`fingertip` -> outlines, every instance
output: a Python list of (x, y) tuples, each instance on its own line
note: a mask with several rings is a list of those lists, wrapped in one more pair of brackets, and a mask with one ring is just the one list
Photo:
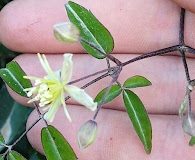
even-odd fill
[(171, 0), (176, 3), (181, 7), (186, 9), (187, 10), (191, 11), (191, 12), (195, 13), (195, 1), (193, 0)]
[[(64, 49), (67, 50), (67, 45), (70, 49), (72, 46), (57, 41), (53, 35), (53, 25), (58, 22), (65, 21), (68, 19), (65, 12), (64, 3), (66, 3), (62, 0), (57, 2), (52, 0), (47, 3), (45, 1), (27, 0), (29, 1), (16, 0), (18, 1), (13, 1), (9, 3), (1, 10), (0, 17), (0, 42), (8, 48), (20, 52), (30, 52), (35, 53), (39, 52), (50, 53), (60, 53), (58, 52)], [(51, 16), (54, 17), (56, 18), (51, 18)], [(58, 10), (55, 9), (58, 8)]]

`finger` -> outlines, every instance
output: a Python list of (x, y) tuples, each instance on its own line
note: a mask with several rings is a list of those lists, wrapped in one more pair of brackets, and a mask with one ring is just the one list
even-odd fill
[[(86, 149), (82, 150), (79, 149), (77, 141), (77, 134), (80, 127), (86, 121), (91, 118), (91, 112), (81, 107), (73, 106), (68, 106), (68, 109), (72, 118), (73, 122), (69, 123), (65, 117), (63, 111), (59, 110), (52, 125), (54, 125), (64, 136), (68, 141), (75, 151), (78, 158), (87, 160), (94, 159), (92, 160), (107, 159), (117, 160), (122, 159), (136, 159), (152, 160), (163, 159), (170, 160), (174, 159), (181, 160), (185, 159), (192, 160), (195, 152), (193, 147), (189, 147), (188, 144), (190, 137), (185, 134), (182, 130), (181, 126), (181, 122), (178, 116), (170, 115), (151, 115), (150, 117), (153, 129), (152, 150), (151, 154), (149, 155), (146, 154), (140, 141), (133, 128), (128, 116), (126, 112), (117, 111), (104, 109), (101, 110), (98, 116), (98, 134), (96, 142), (90, 146)], [(41, 146), (40, 135), (40, 131), (44, 124), (45, 123), (39, 122), (28, 134), (28, 138), (31, 144), (39, 151), (43, 154), (43, 150)], [(27, 126), (29, 126), (38, 118), (37, 113), (33, 112), (30, 117)]]
[[(178, 6), (167, 0), (148, 0), (146, 4), (144, 0), (130, 0), (114, 1), (110, 0), (106, 1), (96, 1), (92, 3), (88, 1), (77, 0), (76, 2), (91, 10), (98, 19), (106, 26), (113, 36), (115, 43), (115, 47), (114, 52), (125, 53), (140, 53), (155, 50), (173, 45), (178, 44), (179, 20), (179, 16), (180, 10)], [(53, 35), (53, 25), (61, 21), (67, 21), (68, 19), (65, 11), (64, 4), (68, 2), (63, 0), (57, 2), (54, 0), (43, 1), (35, 0), (18, 0), (12, 2), (3, 9), (0, 14), (0, 30), (2, 31), (0, 34), (0, 41), (9, 48), (22, 52), (27, 52), (38, 53), (36, 52), (49, 53), (80, 52), (79, 53), (84, 52), (78, 44), (67, 45), (56, 41)], [(185, 21), (188, 28), (185, 32), (186, 44), (190, 43), (191, 47), (195, 46), (193, 39), (190, 38), (195, 36), (195, 21)], [(194, 19), (194, 14), (187, 14), (187, 19)]]
[(176, 3), (181, 7), (186, 9), (194, 13), (195, 13), (195, 1), (191, 0), (171, 0)]
[[(119, 77), (119, 81), (122, 85), (126, 79), (135, 75), (139, 75), (143, 76), (147, 78), (152, 82), (152, 86), (133, 89), (141, 99), (145, 105), (149, 113), (168, 114), (177, 114), (182, 100), (185, 94), (186, 85), (186, 81), (184, 69), (182, 62), (180, 57), (172, 56), (157, 56), (155, 57), (139, 61), (124, 67)], [(72, 80), (75, 80), (84, 76), (88, 75), (106, 68), (106, 60), (98, 60), (88, 55), (74, 54), (73, 59), (74, 67)], [(26, 54), (20, 56), (15, 59), (21, 66), (23, 68), (27, 75), (32, 76), (42, 77), (46, 75), (38, 60), (37, 55), (31, 54)], [(107, 77), (85, 89), (88, 94), (94, 98), (101, 90), (109, 85), (111, 78)], [(62, 55), (61, 54), (57, 55), (47, 55), (48, 60), (51, 66), (54, 71), (61, 69), (62, 65)], [(125, 108), (120, 105), (123, 104), (122, 97), (120, 96), (113, 101), (105, 105), (104, 107), (121, 110)], [(123, 62), (136, 56), (134, 55), (120, 54), (116, 54), (116, 57)], [(191, 72), (191, 77), (195, 77), (195, 71), (191, 68), (195, 67), (194, 59), (190, 58), (189, 57), (188, 62), (189, 68)], [(16, 93), (11, 92), (12, 97), (20, 103), (26, 104), (26, 99), (19, 97)], [(83, 81), (74, 85), (80, 87), (94, 78), (93, 77), (88, 80)], [(75, 104), (75, 101), (71, 100), (66, 103)], [(194, 94), (192, 98), (193, 100)]]

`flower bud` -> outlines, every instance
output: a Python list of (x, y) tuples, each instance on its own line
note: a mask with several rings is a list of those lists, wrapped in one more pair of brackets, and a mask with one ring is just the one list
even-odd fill
[(191, 112), (184, 117), (182, 126), (184, 131), (185, 132), (191, 136), (195, 136), (195, 114)]
[(78, 143), (80, 148), (82, 149), (86, 148), (90, 145), (96, 140), (97, 134), (97, 130), (98, 130), (97, 126), (97, 122), (93, 120), (88, 120), (90, 121), (85, 122), (81, 127), (79, 130), (78, 135)]
[(62, 42), (69, 43), (71, 43), (78, 42), (79, 36), (80, 33), (78, 28), (73, 24), (70, 22), (61, 22), (63, 23), (58, 23), (53, 26), (54, 28), (54, 35), (56, 39)]

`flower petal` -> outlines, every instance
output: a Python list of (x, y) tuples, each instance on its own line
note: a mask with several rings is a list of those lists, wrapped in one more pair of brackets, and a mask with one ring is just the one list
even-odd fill
[(69, 121), (72, 122), (71, 118), (66, 107), (65, 101), (64, 98), (64, 91), (62, 89), (61, 94), (61, 102), (63, 106), (64, 110), (64, 112)]
[(59, 97), (54, 100), (53, 101), (49, 106), (49, 108), (48, 106), (49, 110), (44, 116), (44, 118), (50, 122), (53, 122), (53, 120), (57, 111), (61, 104), (61, 97)]
[(48, 75), (52, 77), (53, 80), (58, 80), (58, 79), (55, 75), (50, 66), (45, 55), (43, 53), (42, 55), (39, 53), (37, 54), (40, 62), (45, 71)]
[(71, 54), (64, 54), (64, 56), (63, 54), (64, 58), (61, 74), (61, 80), (67, 83), (69, 82), (72, 76), (73, 65), (72, 58), (73, 55)]
[(63, 106), (64, 110), (64, 112), (70, 123), (71, 122), (72, 122), (71, 118), (66, 107), (67, 106)]
[(76, 101), (81, 104), (85, 106), (91, 110), (93, 111), (96, 110), (97, 106), (97, 103), (94, 103), (93, 99), (82, 89), (79, 88), (71, 85), (68, 85), (64, 87), (66, 93)]

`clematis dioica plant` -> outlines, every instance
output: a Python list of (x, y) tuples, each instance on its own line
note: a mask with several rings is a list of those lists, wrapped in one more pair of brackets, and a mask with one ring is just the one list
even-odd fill
[[(45, 55), (37, 53), (38, 58), (42, 66), (46, 73), (45, 77), (35, 77), (27, 76), (17, 63), (18, 62), (11, 62), (7, 64), (6, 68), (0, 70), (0, 76), (8, 85), (12, 89), (19, 94), (30, 99), (28, 102), (33, 104), (37, 111), (39, 118), (11, 145), (7, 145), (2, 135), (0, 133), (0, 145), (6, 147), (7, 149), (3, 155), (0, 155), (0, 159), (6, 156), (23, 157), (19, 154), (11, 149), (38, 121), (42, 120), (46, 122), (44, 127), (41, 132), (41, 140), (47, 159), (56, 160), (54, 159), (72, 160), (76, 160), (77, 157), (70, 145), (58, 130), (52, 126), (47, 125), (47, 121), (52, 122), (59, 107), (62, 106), (67, 118), (71, 123), (71, 117), (67, 110), (65, 101), (67, 96), (72, 98), (79, 103), (91, 110), (95, 112), (94, 116), (80, 127), (78, 134), (78, 143), (80, 148), (83, 149), (88, 147), (98, 139), (98, 124), (96, 120), (98, 114), (103, 105), (110, 102), (115, 98), (122, 94), (122, 97), (127, 114), (139, 138), (142, 143), (147, 154), (151, 154), (152, 144), (152, 128), (149, 117), (144, 105), (136, 94), (131, 89), (133, 88), (149, 86), (152, 84), (149, 80), (144, 77), (137, 75), (130, 77), (123, 83), (119, 82), (118, 78), (124, 66), (139, 60), (175, 51), (181, 54), (182, 59), (185, 70), (187, 86), (187, 90), (179, 112), (181, 117), (183, 117), (183, 130), (192, 137), (190, 144), (191, 145), (195, 144), (195, 116), (192, 111), (191, 102), (191, 93), (195, 85), (195, 80), (190, 79), (185, 53), (186, 52), (195, 53), (195, 49), (185, 45), (184, 40), (184, 24), (185, 10), (181, 9), (180, 19), (179, 44), (155, 51), (143, 54), (132, 59), (122, 62), (110, 54), (114, 47), (114, 41), (112, 36), (108, 30), (104, 27), (92, 13), (83, 7), (73, 2), (69, 1), (65, 6), (70, 22), (63, 22), (54, 24), (54, 36), (58, 41), (68, 43), (74, 43), (79, 42), (85, 50), (88, 53), (95, 58), (100, 59), (106, 59), (107, 67), (103, 70), (94, 72), (93, 74), (85, 76), (76, 80), (72, 81), (71, 80), (73, 68), (72, 55), (68, 53), (63, 55), (64, 60), (61, 70), (53, 71), (50, 66)], [(94, 100), (86, 93), (83, 89), (101, 80), (107, 76), (111, 76), (111, 80), (107, 87), (100, 91)], [(93, 76), (99, 76), (80, 88), (72, 85), (72, 84)], [(44, 114), (39, 111), (39, 107), (43, 108)], [(114, 62), (114, 66), (110, 66), (110, 61)], [(34, 86), (31, 85), (30, 81), (34, 81)]]

